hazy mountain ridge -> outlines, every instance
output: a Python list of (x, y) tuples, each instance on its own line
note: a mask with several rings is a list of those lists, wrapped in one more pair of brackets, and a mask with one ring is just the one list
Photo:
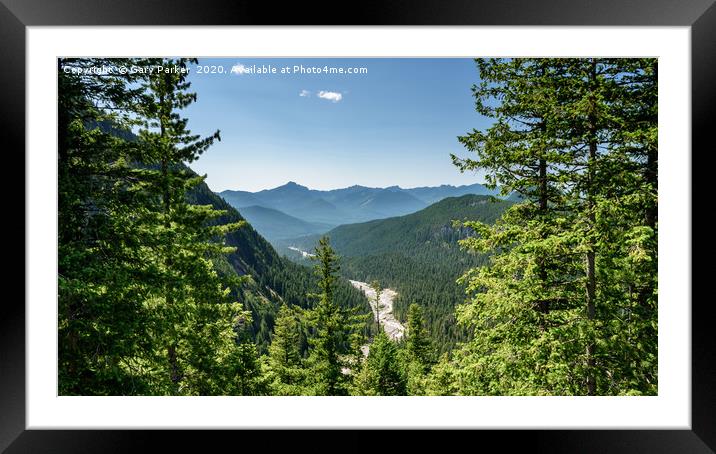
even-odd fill
[(258, 231), (265, 237), (278, 240), (313, 234), (313, 233), (330, 230), (333, 225), (327, 224), (315, 223), (311, 223), (284, 213), (281, 211), (256, 205), (241, 208), (241, 215)]
[[(255, 192), (227, 190), (217, 193), (238, 211), (251, 210), (247, 216), (260, 233), (271, 241), (300, 236), (299, 232), (305, 235), (323, 233), (338, 225), (351, 224), (405, 215), (419, 211), (447, 197), (453, 197), (467, 194), (486, 195), (496, 195), (500, 191), (488, 189), (480, 183), (460, 186), (444, 185), (433, 187), (402, 188), (398, 186), (392, 186), (385, 188), (374, 188), (357, 185), (333, 190), (315, 190), (291, 181), (279, 187)], [(255, 207), (261, 207), (267, 209), (262, 211)]]

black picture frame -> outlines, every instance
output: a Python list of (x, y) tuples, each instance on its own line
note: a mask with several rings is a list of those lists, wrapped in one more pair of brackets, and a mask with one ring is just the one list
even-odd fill
[[(713, 150), (712, 123), (716, 117), (716, 7), (713, 0), (601, 0), (539, 0), (468, 1), (464, 0), (396, 0), (383, 3), (371, 0), (349, 4), (350, 14), (335, 15), (335, 4), (290, 2), (279, 7), (269, 2), (238, 0), (173, 0), (100, 2), (89, 0), (0, 0), (0, 85), (3, 95), (0, 105), (0, 118), (6, 127), (2, 142), (6, 157), (15, 156), (18, 166), (24, 166), (25, 128), (25, 35), (27, 26), (95, 25), (306, 25), (556, 25), (589, 26), (691, 26), (692, 98), (692, 151), (692, 157)], [(690, 301), (670, 302), (692, 306), (692, 373), (691, 430), (519, 430), (507, 435), (501, 431), (485, 430), (479, 434), (479, 445), (486, 447), (495, 444), (517, 450), (560, 452), (593, 452), (706, 453), (716, 451), (716, 342), (710, 308), (712, 298), (694, 298)], [(192, 432), (140, 431), (82, 430), (25, 430), (25, 310), (20, 298), (5, 296), (0, 308), (0, 449), (9, 452), (131, 452), (145, 449), (148, 443), (160, 441), (165, 449), (184, 446)], [(236, 446), (237, 440), (231, 431), (216, 431), (212, 436), (212, 444), (227, 441)], [(692, 283), (704, 282), (711, 267), (700, 268), (693, 261)], [(360, 440), (366, 445), (365, 434), (341, 431), (342, 444)], [(707, 181), (706, 168), (692, 165), (692, 181)], [(300, 444), (305, 434), (292, 433), (291, 443)], [(18, 223), (24, 224), (18, 213), (26, 211), (24, 207), (12, 211)], [(19, 196), (15, 190), (11, 197), (19, 205)], [(697, 224), (692, 221), (692, 239)], [(25, 235), (25, 244), (33, 240)]]

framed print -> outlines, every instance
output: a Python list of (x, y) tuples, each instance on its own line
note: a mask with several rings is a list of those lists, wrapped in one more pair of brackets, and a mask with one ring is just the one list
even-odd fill
[(89, 2), (5, 2), (0, 11), (5, 56), (3, 117), (10, 126), (8, 150), (25, 149), (25, 304), (5, 304), (3, 323), (2, 447), (10, 452), (105, 449), (110, 443), (133, 449), (163, 437), (159, 429), (474, 429), (496, 441), (515, 429), (514, 447), (564, 452), (712, 452), (715, 448), (714, 350), (707, 299), (692, 297), (692, 257), (692, 189), (692, 149), (706, 149), (707, 123), (713, 116), (716, 8), (709, 1), (614, 4), (597, 8), (587, 2), (466, 4), (360, 7), (349, 17), (336, 18), (325, 9), (285, 11), (283, 17), (253, 3), (117, 3), (100, 7)]

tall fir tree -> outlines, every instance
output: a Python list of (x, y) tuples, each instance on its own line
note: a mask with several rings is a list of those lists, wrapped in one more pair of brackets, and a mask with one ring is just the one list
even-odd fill
[(383, 290), (381, 285), (379, 281), (373, 280), (370, 284), (371, 289), (375, 292), (375, 319), (379, 333), (381, 330), (380, 322), (381, 300), (381, 295)]
[(560, 235), (561, 227), (571, 221), (571, 213), (565, 210), (564, 188), (568, 183), (573, 156), (562, 147), (554, 118), (561, 101), (559, 79), (564, 70), (558, 61), (537, 59), (485, 59), (476, 61), (481, 80), (473, 89), (477, 111), (495, 121), (485, 132), (475, 130), (458, 140), (477, 155), (477, 159), (452, 159), (461, 170), (487, 169), (487, 182), (493, 186), (500, 186), (505, 194), (515, 190), (522, 195), (522, 202), (509, 208), (493, 226), (478, 222), (464, 223), (476, 232), (475, 237), (461, 241), (466, 248), (481, 252), (504, 251), (491, 258), (490, 266), (471, 270), (462, 280), (475, 298), (474, 303), (460, 308), (457, 319), (474, 331), (474, 337), (459, 357), (463, 364), (465, 394), (528, 394), (544, 392), (561, 372), (551, 362), (555, 345), (549, 328), (573, 308), (567, 303), (578, 290), (578, 284), (562, 278), (572, 274), (580, 255), (571, 249), (569, 239)]
[[(616, 372), (605, 378), (607, 386), (617, 389), (627, 389), (629, 394), (655, 394), (657, 385), (657, 343), (658, 209), (657, 203), (658, 163), (658, 92), (658, 60), (648, 59), (618, 60), (612, 64), (613, 77), (617, 80), (613, 105), (615, 122), (612, 150), (603, 164), (607, 171), (601, 182), (602, 190), (599, 217), (604, 220), (601, 224), (608, 233), (603, 242), (605, 266), (601, 268), (600, 280), (609, 284), (603, 293), (608, 305), (618, 308), (617, 317), (605, 327), (606, 337), (611, 340), (602, 353), (602, 361)], [(617, 367), (623, 363), (630, 367)], [(628, 169), (621, 172), (611, 169)], [(617, 342), (622, 348), (613, 347)]]
[(434, 361), (434, 349), (425, 325), (422, 308), (417, 304), (413, 303), (409, 306), (406, 327), (403, 359), (404, 367), (407, 372), (407, 377), (406, 390), (409, 395), (424, 395), (426, 386), (426, 377)]
[[(478, 155), (478, 160), (452, 158), (462, 170), (485, 169), (491, 183), (522, 192), (524, 201), (508, 210), (494, 226), (468, 222), (477, 235), (462, 242), (469, 249), (492, 253), (490, 266), (469, 271), (463, 278), (474, 300), (459, 309), (458, 318), (473, 330), (474, 338), (455, 357), (461, 394), (594, 394), (617, 393), (650, 389), (646, 383), (627, 383), (621, 378), (636, 366), (630, 343), (614, 331), (633, 332), (633, 322), (622, 323), (629, 313), (619, 301), (625, 301), (625, 245), (633, 244), (627, 232), (641, 231), (633, 216), (643, 216), (645, 211), (627, 200), (645, 192), (639, 188), (639, 160), (627, 154), (625, 147), (633, 151), (636, 141), (625, 137), (631, 127), (636, 129), (635, 113), (655, 108), (655, 100), (633, 95), (644, 87), (635, 88), (632, 79), (641, 79), (651, 71), (632, 61), (621, 59), (524, 59), (516, 60), (477, 60), (482, 83), (474, 89), (478, 111), (496, 121), (486, 132), (474, 131), (459, 140)], [(639, 342), (654, 342), (655, 337), (644, 332)], [(653, 284), (654, 272), (643, 269), (643, 276)], [(655, 124), (648, 121), (640, 127), (651, 131)], [(649, 359), (642, 363), (652, 371), (655, 364)], [(655, 373), (638, 374), (655, 380)]]
[(370, 346), (369, 354), (363, 363), (362, 368), (356, 379), (356, 387), (359, 394), (364, 395), (391, 396), (407, 394), (407, 381), (404, 369), (401, 366), (397, 344), (389, 339), (386, 333), (381, 330), (375, 337)]
[(305, 379), (305, 371), (303, 367), (300, 349), (301, 323), (297, 310), (284, 304), (280, 308), (275, 322), (268, 353), (268, 360), (270, 371), (273, 376), (273, 394), (282, 395), (294, 395), (301, 394), (301, 387)]
[[(144, 122), (138, 134), (140, 143), (150, 151), (150, 160), (144, 160), (144, 180), (149, 183), (149, 190), (156, 195), (157, 210), (150, 213), (155, 222), (151, 232), (155, 242), (146, 259), (156, 264), (164, 290), (150, 303), (157, 316), (149, 331), (158, 344), (157, 356), (166, 355), (166, 366), (157, 371), (162, 380), (168, 378), (167, 386), (169, 394), (214, 394), (232, 390), (225, 378), (230, 376), (242, 393), (250, 393), (245, 380), (234, 373), (242, 367), (248, 367), (244, 374), (256, 374), (257, 363), (251, 346), (237, 346), (235, 329), (241, 319), (250, 318), (238, 302), (231, 301), (228, 288), (214, 269), (212, 257), (234, 251), (223, 244), (225, 234), (242, 226), (241, 222), (225, 225), (209, 225), (210, 221), (224, 213), (207, 206), (188, 204), (185, 193), (205, 179), (188, 170), (183, 163), (192, 163), (220, 137), (218, 131), (205, 139), (193, 134), (187, 128), (188, 120), (178, 113), (196, 100), (196, 94), (189, 91), (187, 64), (197, 61), (188, 59), (168, 60), (149, 60), (156, 67), (181, 68), (177, 72), (157, 71), (148, 75), (144, 81), (145, 93), (140, 109)], [(218, 389), (217, 383), (222, 383), (223, 389)]]
[(320, 292), (317, 296), (319, 300), (312, 312), (315, 334), (310, 341), (312, 348), (309, 361), (314, 382), (314, 392), (319, 395), (343, 395), (347, 393), (347, 374), (343, 373), (347, 365), (342, 355), (347, 352), (350, 341), (348, 327), (343, 313), (334, 299), (337, 276), (339, 269), (338, 258), (331, 246), (328, 237), (321, 237), (312, 259), (316, 262), (315, 272), (318, 277), (318, 285)]
[(407, 351), (410, 356), (410, 358), (424, 365), (431, 364), (433, 355), (431, 341), (425, 327), (425, 323), (421, 307), (414, 303), (409, 306), (406, 330), (406, 338), (405, 342)]
[(187, 61), (166, 62), (158, 59), (110, 60), (86, 59), (61, 59), (59, 65), (59, 115), (60, 221), (58, 278), (60, 297), (60, 394), (248, 394), (261, 392), (254, 345), (236, 343), (238, 327), (246, 324), (248, 314), (228, 296), (228, 288), (215, 271), (212, 259), (229, 251), (222, 242), (223, 235), (241, 225), (208, 225), (221, 212), (185, 203), (186, 191), (202, 180), (183, 166), (203, 152), (219, 134), (202, 140), (190, 134), (177, 111), (195, 100), (185, 76), (164, 73), (101, 74), (71, 70), (101, 65), (148, 66), (175, 64), (186, 67)]
[(151, 279), (142, 278), (152, 270), (148, 264), (136, 260), (136, 248), (142, 241), (142, 226), (134, 214), (147, 208), (146, 198), (127, 189), (137, 177), (133, 163), (146, 158), (146, 150), (139, 146), (128, 131), (136, 124), (136, 107), (143, 93), (137, 74), (97, 73), (90, 70), (94, 67), (144, 64), (140, 59), (86, 59), (60, 58), (58, 63), (58, 317), (59, 393), (93, 395), (120, 394), (150, 394), (155, 390), (145, 373), (126, 367), (126, 359), (142, 355), (147, 345), (139, 340), (149, 317), (141, 303), (155, 287)]

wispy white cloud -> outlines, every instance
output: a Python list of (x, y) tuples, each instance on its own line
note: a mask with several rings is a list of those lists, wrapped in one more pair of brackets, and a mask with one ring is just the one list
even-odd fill
[(230, 72), (233, 74), (238, 75), (242, 75), (248, 72), (248, 71), (244, 64), (238, 63), (234, 65), (233, 65)]
[(335, 103), (336, 103), (342, 100), (343, 96), (341, 93), (329, 91), (324, 91), (322, 90), (318, 92), (318, 97), (324, 99), (329, 100)]
[(311, 92), (307, 90), (303, 89), (299, 94), (300, 97), (309, 97), (311, 94)]

